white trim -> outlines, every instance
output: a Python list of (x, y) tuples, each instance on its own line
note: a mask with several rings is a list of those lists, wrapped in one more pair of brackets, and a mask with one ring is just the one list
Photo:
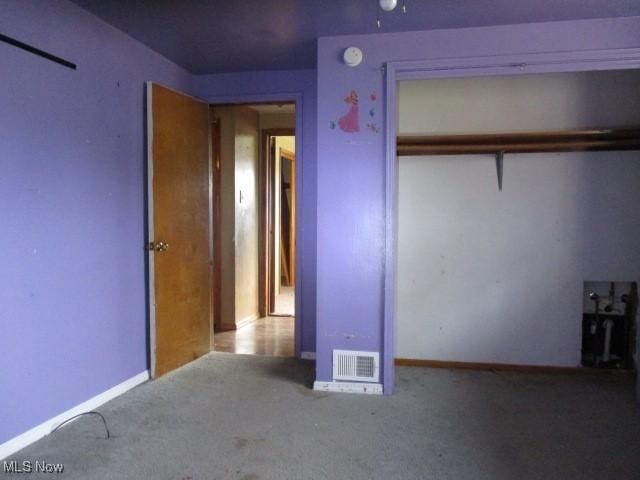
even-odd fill
[[(155, 242), (154, 223), (154, 210), (153, 185), (154, 179), (153, 158), (153, 144), (154, 140), (153, 131), (154, 127), (153, 122), (153, 82), (147, 82), (147, 152), (147, 210), (148, 242)], [(148, 293), (149, 309), (149, 340), (150, 372), (151, 379), (156, 377), (156, 316), (155, 293), (155, 250), (150, 250), (147, 243), (145, 246), (148, 256), (148, 281), (149, 289)]]
[(382, 384), (378, 383), (368, 383), (346, 382), (337, 382), (315, 381), (313, 389), (319, 391), (366, 394), (382, 395), (383, 391)]
[(54, 428), (72, 417), (85, 412), (93, 410), (111, 400), (121, 395), (127, 391), (149, 380), (149, 371), (146, 370), (138, 374), (100, 394), (48, 420), (0, 445), (0, 460), (4, 459), (49, 434)]
[(315, 360), (316, 358), (316, 352), (302, 351), (300, 354), (300, 358), (304, 360)]
[(257, 313), (253, 313), (255, 314), (249, 315), (240, 320), (236, 322), (236, 330), (237, 330), (260, 319), (260, 315)]

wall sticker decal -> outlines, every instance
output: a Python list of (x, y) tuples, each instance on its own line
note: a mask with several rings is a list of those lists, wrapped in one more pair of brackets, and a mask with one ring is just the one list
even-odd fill
[(343, 116), (339, 118), (338, 123), (341, 130), (348, 133), (354, 133), (360, 131), (358, 115), (358, 95), (356, 91), (352, 90), (348, 96), (343, 100), (350, 105), (349, 111)]

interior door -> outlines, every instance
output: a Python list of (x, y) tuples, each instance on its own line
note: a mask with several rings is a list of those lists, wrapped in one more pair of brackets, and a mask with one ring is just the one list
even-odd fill
[(148, 180), (150, 319), (151, 374), (154, 378), (181, 366), (210, 351), (212, 307), (211, 183), (209, 113), (208, 105), (195, 99), (150, 82), (147, 86), (148, 144)]

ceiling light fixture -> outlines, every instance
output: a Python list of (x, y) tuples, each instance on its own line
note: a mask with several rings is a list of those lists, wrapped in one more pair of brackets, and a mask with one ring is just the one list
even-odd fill
[[(398, 4), (398, 0), (378, 0), (378, 8), (377, 12), (378, 12), (376, 23), (378, 28), (382, 27), (381, 26), (381, 22), (380, 13), (381, 11), (390, 12), (396, 8)], [(402, 0), (402, 9), (403, 13), (406, 13), (406, 9), (405, 0)]]
[(397, 5), (397, 0), (379, 0), (379, 5), (382, 10), (387, 11), (391, 11), (395, 9)]

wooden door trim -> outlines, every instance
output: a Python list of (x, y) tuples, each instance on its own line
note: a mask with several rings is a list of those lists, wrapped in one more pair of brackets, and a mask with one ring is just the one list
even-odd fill
[[(282, 157), (286, 158), (290, 163), (290, 189), (291, 201), (289, 217), (289, 249), (288, 256), (289, 262), (288, 266), (289, 276), (289, 283), (295, 287), (295, 261), (296, 221), (295, 215), (296, 211), (295, 205), (296, 199), (296, 170), (295, 153), (285, 148), (281, 148), (279, 153), (281, 164), (281, 172), (282, 170)], [(282, 201), (282, 191), (281, 193), (281, 203)]]
[(273, 128), (262, 130), (261, 141), (259, 194), (259, 220), (260, 224), (259, 235), (259, 310), (262, 317), (270, 315), (272, 306), (270, 300), (274, 294), (274, 285), (272, 280), (274, 255), (270, 255), (271, 249), (274, 243), (272, 223), (274, 214), (274, 184), (273, 173), (275, 169), (275, 157), (269, 156), (269, 138), (276, 136), (295, 136), (296, 132), (295, 128)]

